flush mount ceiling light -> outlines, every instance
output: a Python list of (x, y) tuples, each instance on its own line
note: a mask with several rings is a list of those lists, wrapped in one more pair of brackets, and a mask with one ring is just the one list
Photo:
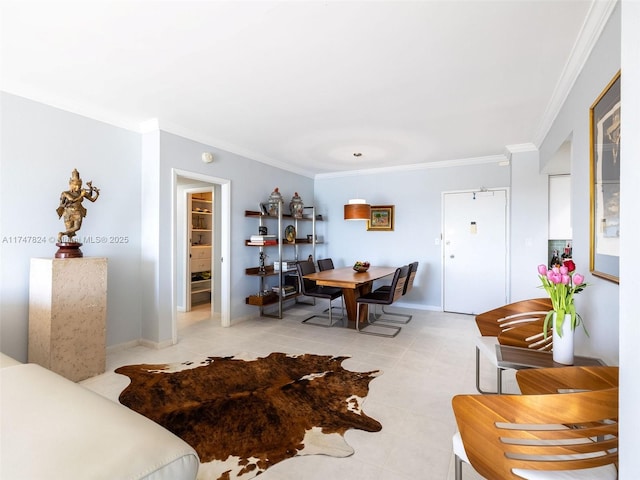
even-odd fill
[(370, 217), (371, 207), (364, 199), (350, 199), (346, 205), (344, 205), (344, 220), (369, 220)]

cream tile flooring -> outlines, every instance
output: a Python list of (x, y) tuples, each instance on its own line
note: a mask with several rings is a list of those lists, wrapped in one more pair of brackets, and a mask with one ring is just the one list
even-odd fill
[[(339, 327), (325, 328), (300, 324), (313, 311), (321, 311), (321, 306), (298, 305), (285, 311), (284, 319), (257, 318), (233, 324), (231, 328), (221, 328), (217, 319), (209, 318), (207, 310), (198, 309), (180, 318), (179, 343), (166, 349), (156, 350), (140, 346), (111, 351), (107, 357), (107, 372), (82, 382), (84, 386), (116, 401), (129, 379), (112, 371), (125, 364), (180, 362), (210, 356), (238, 355), (263, 356), (275, 351), (291, 353), (307, 353), (351, 356), (342, 364), (345, 368), (362, 371), (380, 369), (384, 373), (371, 382), (369, 394), (364, 403), (364, 412), (382, 423), (383, 430), (376, 434), (352, 429), (344, 436), (356, 453), (347, 459), (317, 455), (298, 457), (280, 463), (259, 476), (261, 480), (324, 480), (328, 479), (407, 480), (438, 480), (453, 479), (451, 438), (456, 428), (451, 406), (451, 396), (460, 393), (475, 393), (474, 341), (477, 331), (473, 316), (429, 311), (409, 311), (415, 316), (394, 339), (359, 334), (355, 331)], [(495, 372), (486, 364), (483, 370), (483, 385), (490, 388)], [(465, 466), (464, 480), (479, 478)], [(508, 374), (504, 379), (507, 391), (515, 386)]]

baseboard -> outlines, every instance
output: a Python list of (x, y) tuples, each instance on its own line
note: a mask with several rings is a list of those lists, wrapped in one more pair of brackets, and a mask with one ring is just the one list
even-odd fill
[(106, 347), (106, 353), (109, 354), (117, 353), (124, 350), (137, 346), (143, 346), (147, 348), (158, 350), (163, 349), (169, 347), (173, 345), (173, 340), (168, 340), (161, 342), (154, 342), (149, 340), (143, 339), (137, 339), (110, 346)]
[(403, 302), (399, 302), (394, 302), (390, 307), (394, 306), (399, 308), (403, 308), (419, 310), (436, 311), (443, 312), (442, 306), (438, 306), (421, 304), (412, 304)]
[(173, 341), (169, 339), (161, 342), (154, 342), (149, 340), (143, 339), (141, 339), (139, 344), (148, 348), (154, 349), (158, 350), (166, 348), (171, 346), (174, 345)]
[(131, 348), (140, 345), (140, 340), (132, 340), (123, 343), (110, 346), (106, 346), (106, 352), (107, 354), (111, 354), (119, 352), (123, 350)]

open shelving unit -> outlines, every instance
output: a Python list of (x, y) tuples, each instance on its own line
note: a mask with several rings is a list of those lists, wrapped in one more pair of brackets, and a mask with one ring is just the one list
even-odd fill
[[(257, 249), (265, 255), (267, 251), (277, 250), (274, 261), (282, 266), (285, 261), (293, 263), (299, 261), (304, 248), (315, 260), (317, 240), (316, 229), (316, 222), (320, 221), (316, 216), (315, 207), (304, 207), (303, 217), (299, 218), (283, 214), (283, 205), (281, 202), (278, 209), (278, 215), (267, 215), (259, 211), (245, 211), (245, 217), (257, 220), (260, 227), (266, 226), (268, 230), (277, 228), (275, 235), (275, 245), (257, 245), (249, 240), (244, 241), (246, 246)], [(247, 297), (246, 303), (259, 307), (261, 316), (267, 316), (277, 318), (282, 318), (283, 302), (299, 297), (297, 273), (295, 268), (280, 269), (276, 270), (273, 265), (264, 265), (264, 271), (260, 271), (260, 266), (250, 267), (245, 270), (246, 275), (258, 277), (259, 281), (259, 287), (258, 294)], [(285, 285), (295, 285), (295, 293), (283, 297), (280, 293), (273, 292), (272, 288), (276, 286), (281, 293)], [(286, 240), (284, 230), (289, 224), (295, 229), (296, 235), (292, 242)], [(304, 224), (311, 227), (311, 231), (300, 237), (300, 230)], [(273, 259), (273, 255), (268, 255)]]
[(189, 235), (190, 241), (189, 253), (190, 257), (189, 261), (191, 305), (210, 302), (212, 289), (212, 252), (213, 230), (213, 203), (211, 193), (200, 193), (190, 195), (191, 214)]

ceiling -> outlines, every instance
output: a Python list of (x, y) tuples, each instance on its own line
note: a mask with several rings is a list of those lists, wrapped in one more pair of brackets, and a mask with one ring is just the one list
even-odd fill
[(210, 145), (309, 176), (375, 168), (396, 168), (431, 162), (449, 162), (504, 155), (506, 146), (537, 145), (542, 139), (588, 52), (610, 2), (580, 0), (366, 1), (111, 1), (43, 2), (2, 0), (2, 90), (139, 132), (151, 125)]

